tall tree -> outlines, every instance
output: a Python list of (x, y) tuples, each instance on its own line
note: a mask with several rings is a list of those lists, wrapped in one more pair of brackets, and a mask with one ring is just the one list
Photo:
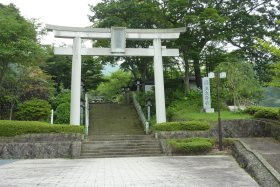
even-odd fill
[[(94, 27), (109, 27), (114, 26), (132, 28), (140, 28), (144, 29), (159, 28), (165, 28), (168, 24), (168, 20), (164, 19), (163, 13), (160, 8), (160, 3), (155, 0), (145, 0), (147, 1), (139, 0), (104, 0), (95, 6), (91, 6), (90, 8), (93, 14), (93, 15), (89, 17)], [(121, 67), (122, 69), (131, 71), (135, 80), (141, 78), (144, 83), (147, 79), (151, 78), (151, 74), (152, 64), (153, 60), (150, 58), (128, 57), (130, 58), (107, 58), (107, 60), (111, 62), (116, 61), (122, 61)], [(146, 48), (153, 44), (151, 41), (127, 41), (127, 47), (144, 47)], [(109, 43), (102, 41), (97, 43), (97, 45), (106, 46), (108, 47)]]
[(1, 87), (5, 75), (9, 68), (9, 64), (17, 64), (30, 66), (31, 64), (35, 64), (42, 61), (45, 53), (38, 42), (36, 36), (36, 25), (32, 22), (27, 20), (21, 16), (19, 10), (12, 4), (6, 5), (0, 4), (0, 87)]

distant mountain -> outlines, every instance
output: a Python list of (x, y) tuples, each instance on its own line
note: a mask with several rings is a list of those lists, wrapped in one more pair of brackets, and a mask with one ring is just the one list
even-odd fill
[(274, 107), (280, 107), (280, 88), (274, 87), (266, 87), (264, 92), (264, 96), (262, 100), (260, 101), (259, 105), (263, 106)]

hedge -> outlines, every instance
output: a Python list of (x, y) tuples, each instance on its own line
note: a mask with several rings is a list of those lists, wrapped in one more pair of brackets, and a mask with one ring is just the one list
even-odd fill
[(207, 138), (200, 138), (196, 137), (198, 138), (190, 138), (177, 140), (171, 139), (167, 140), (167, 142), (171, 147), (172, 148), (172, 152), (176, 153), (195, 154), (202, 153), (206, 153), (210, 151), (213, 147), (215, 141), (213, 139)]
[(18, 120), (37, 121), (47, 121), (51, 113), (51, 106), (47, 101), (39, 99), (33, 99), (25, 101), (18, 106), (18, 110), (16, 113), (16, 117)]
[(210, 124), (208, 122), (200, 121), (182, 121), (178, 122), (170, 122), (160, 123), (153, 126), (153, 129), (156, 131), (182, 131), (186, 130), (193, 131), (198, 131), (202, 130), (202, 131), (211, 129), (210, 128)]
[(277, 108), (271, 107), (255, 106), (251, 106), (247, 107), (244, 111), (246, 113), (248, 113), (252, 115), (256, 118), (275, 119), (273, 120), (279, 119), (279, 109)]
[(83, 134), (84, 132), (84, 127), (80, 126), (60, 125), (53, 125), (42, 122), (32, 121), (10, 121), (0, 120), (0, 136), (12, 136), (28, 134), (50, 133), (78, 133)]

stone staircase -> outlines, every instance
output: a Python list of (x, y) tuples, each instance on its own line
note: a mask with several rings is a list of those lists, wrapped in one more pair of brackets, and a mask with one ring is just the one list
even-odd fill
[(142, 128), (136, 112), (132, 105), (121, 105), (108, 103), (106, 104), (95, 104), (91, 105), (90, 116), (89, 136), (83, 143), (80, 158), (93, 158), (116, 157), (129, 157), (152, 156), (163, 156), (162, 151), (159, 140), (157, 140), (153, 137), (149, 135), (144, 135), (144, 131)]
[(98, 135), (92, 140), (88, 140), (83, 142), (82, 147), (81, 158), (93, 158), (116, 157), (130, 157), (151, 156), (162, 156), (162, 152), (159, 140), (154, 139), (152, 136), (142, 135)]

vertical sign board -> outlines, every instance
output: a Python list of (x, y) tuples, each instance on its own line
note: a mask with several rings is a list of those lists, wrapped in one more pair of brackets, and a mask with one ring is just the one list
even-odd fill
[(124, 27), (112, 27), (111, 30), (111, 52), (114, 53), (125, 53), (126, 43), (126, 32)]
[(210, 81), (209, 77), (205, 77), (203, 78), (202, 79), (203, 96), (203, 107), (204, 111), (208, 112), (206, 113), (210, 112), (214, 112), (212, 108), (211, 107), (211, 102), (210, 87)]

